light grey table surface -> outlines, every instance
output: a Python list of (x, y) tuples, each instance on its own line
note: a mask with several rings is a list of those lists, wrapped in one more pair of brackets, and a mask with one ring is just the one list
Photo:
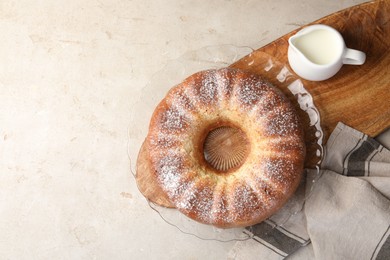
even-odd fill
[(225, 259), (234, 242), (205, 241), (182, 233), (164, 222), (148, 205), (138, 190), (130, 170), (137, 155), (137, 150), (146, 134), (143, 127), (136, 121), (146, 116), (140, 111), (133, 112), (144, 88), (155, 73), (161, 70), (168, 61), (176, 59), (185, 53), (205, 47), (222, 45), (247, 46), (256, 49), (301, 26), (344, 8), (364, 2), (356, 0), (331, 1), (309, 0), (208, 1), (82, 0), (54, 1), (2, 0), (0, 6), (0, 141), (0, 259)]

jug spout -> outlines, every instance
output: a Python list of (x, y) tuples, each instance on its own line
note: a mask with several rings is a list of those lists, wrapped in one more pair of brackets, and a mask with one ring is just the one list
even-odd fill
[(294, 52), (299, 55), (300, 53), (299, 49), (296, 47), (295, 43), (297, 40), (298, 38), (299, 40), (299, 34), (298, 36), (297, 34), (289, 38), (288, 43), (289, 41), (289, 46), (293, 52), (294, 50)]
[(304, 29), (298, 32), (294, 35), (290, 37), (288, 41), (290, 46), (295, 47), (293, 48), (297, 49), (296, 44), (298, 41), (306, 35), (310, 33), (314, 30), (316, 30), (315, 28), (307, 27), (309, 28), (304, 28)]
[(294, 52), (300, 59), (303, 59), (310, 63), (311, 63), (310, 59), (305, 55), (305, 52), (299, 44), (302, 40), (304, 38), (313, 31), (312, 28), (308, 28), (300, 31), (294, 35), (290, 37), (288, 41), (289, 45), (289, 50)]

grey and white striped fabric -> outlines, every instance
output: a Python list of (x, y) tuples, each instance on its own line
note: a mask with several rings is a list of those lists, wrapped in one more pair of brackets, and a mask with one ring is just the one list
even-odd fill
[(246, 233), (253, 235), (253, 239), (237, 242), (229, 253), (230, 259), (304, 259), (390, 259), (390, 158), (389, 143), (382, 144), (378, 141), (390, 141), (390, 130), (376, 140), (339, 122), (328, 140), (326, 149), (326, 156), (321, 166), (321, 178), (312, 181), (318, 175), (316, 171), (308, 169), (306, 182), (301, 185), (296, 194), (279, 212), (266, 221), (246, 229)]

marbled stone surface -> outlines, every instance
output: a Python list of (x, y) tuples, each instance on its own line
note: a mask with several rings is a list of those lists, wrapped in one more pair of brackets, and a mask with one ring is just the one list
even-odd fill
[(353, 0), (333, 1), (315, 0), (205, 1), (85, 0), (53, 1), (1, 0), (0, 5), (0, 176), (0, 259), (225, 259), (234, 242), (205, 241), (183, 233), (166, 223), (149, 206), (138, 190), (130, 169), (134, 167), (137, 150), (146, 134), (145, 127), (137, 123), (137, 117), (144, 118), (143, 111), (133, 111), (143, 89), (153, 75), (169, 61), (187, 52), (207, 46), (227, 44), (258, 48), (299, 27), (331, 13), (365, 1)]

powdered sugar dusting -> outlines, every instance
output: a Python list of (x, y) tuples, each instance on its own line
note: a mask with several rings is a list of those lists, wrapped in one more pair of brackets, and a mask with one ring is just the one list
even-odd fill
[(240, 103), (241, 104), (246, 107), (250, 107), (255, 105), (269, 90), (267, 86), (265, 85), (264, 81), (251, 77), (252, 78), (248, 78), (242, 79), (239, 85), (240, 87), (237, 92), (238, 97), (237, 97)]
[(197, 184), (193, 186), (190, 190), (187, 190), (179, 201), (176, 205), (179, 210), (189, 215), (196, 215), (197, 219), (202, 222), (207, 223), (211, 222), (211, 215), (210, 213), (212, 209), (213, 205), (213, 187), (211, 183), (207, 183), (207, 180), (201, 180), (198, 180)]
[(264, 95), (264, 98), (260, 100), (260, 101), (256, 107), (257, 119), (261, 122), (263, 122), (269, 120), (269, 114), (274, 110), (281, 106), (282, 103), (283, 105), (283, 101), (282, 99), (276, 92), (271, 89)]
[(215, 76), (217, 84), (218, 84), (218, 101), (221, 102), (225, 101), (230, 99), (233, 92), (233, 84), (232, 80), (236, 75), (236, 71), (234, 70), (225, 69), (221, 69)]
[(171, 107), (169, 108), (163, 112), (163, 114), (161, 118), (161, 125), (163, 130), (174, 131), (182, 131), (189, 125), (186, 121), (186, 116), (184, 110), (173, 108), (175, 107)]
[(229, 203), (229, 193), (227, 193), (226, 182), (221, 182), (223, 183), (218, 183), (217, 186), (214, 191), (214, 198), (213, 196), (214, 203), (211, 211), (210, 214), (212, 217), (212, 221), (215, 223), (233, 223), (235, 219), (233, 215), (229, 214), (234, 210)]
[(214, 73), (210, 72), (203, 77), (200, 88), (199, 89), (199, 95), (198, 97), (201, 102), (205, 104), (209, 104), (214, 103), (217, 101), (218, 87), (216, 80), (214, 76)]
[(285, 192), (289, 190), (290, 183), (300, 176), (300, 169), (296, 169), (296, 165), (291, 159), (281, 158), (274, 158), (265, 160), (264, 166), (264, 176), (270, 180), (280, 191)]
[[(251, 186), (253, 189), (257, 191), (257, 194), (260, 200), (263, 204), (264, 205), (264, 209), (267, 210), (272, 209), (280, 198), (281, 194), (281, 192), (277, 186), (272, 182), (270, 178), (269, 178), (263, 174), (259, 174), (259, 172), (252, 171), (251, 176), (252, 178), (248, 182)], [(258, 167), (260, 170), (262, 167), (260, 164)], [(260, 171), (261, 173), (264, 171)]]
[[(221, 70), (211, 70), (195, 74), (169, 93), (166, 99), (166, 103), (162, 103), (157, 118), (157, 123), (151, 125), (149, 136), (151, 158), (159, 183), (170, 199), (180, 211), (192, 218), (205, 223), (228, 226), (237, 222), (243, 223), (252, 221), (260, 216), (266, 216), (265, 211), (272, 210), (288, 188), (289, 182), (298, 175), (299, 169), (283, 154), (291, 150), (298, 151), (301, 147), (292, 146), (278, 154), (279, 158), (261, 158), (272, 153), (272, 148), (265, 154), (256, 155), (258, 151), (248, 156), (260, 156), (252, 160), (262, 162), (250, 169), (251, 173), (240, 172), (240, 169), (249, 169), (242, 166), (230, 177), (223, 178), (215, 172), (209, 169), (191, 153), (186, 152), (187, 146), (200, 142), (194, 139), (191, 130), (198, 124), (197, 119), (219, 121), (217, 110), (224, 112), (224, 116), (229, 117), (229, 112), (236, 113), (243, 120), (248, 120), (254, 129), (263, 129), (276, 143), (275, 148), (283, 142), (274, 137), (282, 138), (293, 133), (299, 143), (298, 126), (298, 119), (292, 107), (286, 105), (286, 99), (270, 85), (256, 76), (252, 76), (237, 70), (223, 69)], [(286, 159), (290, 164), (286, 166)], [(204, 131), (203, 128), (195, 131)], [(201, 122), (207, 126), (207, 122)], [(207, 113), (207, 117), (202, 114)]]
[(234, 190), (233, 203), (235, 211), (238, 219), (245, 219), (249, 220), (254, 217), (262, 213), (262, 203), (259, 201), (255, 191), (246, 183), (238, 183)]
[(178, 156), (177, 152), (170, 150), (167, 155), (163, 157), (159, 160), (159, 164), (157, 168), (157, 175), (158, 179), (162, 185), (164, 190), (166, 191), (171, 199), (178, 197), (187, 190), (189, 184), (183, 181), (183, 159), (179, 156)]
[(167, 189), (168, 190), (176, 190), (180, 182), (180, 171), (182, 167), (182, 160), (180, 157), (167, 155), (159, 160), (158, 171), (158, 177), (161, 182)]
[(270, 119), (267, 125), (267, 133), (271, 135), (278, 135), (287, 136), (295, 133), (299, 130), (298, 119), (294, 111), (293, 110), (286, 107), (283, 108), (279, 107), (273, 110), (273, 114)]
[(171, 104), (170, 105), (174, 107), (178, 110), (180, 110), (186, 113), (188, 113), (195, 108), (192, 103), (189, 97), (182, 92), (182, 88), (180, 88), (179, 91), (175, 91), (172, 95), (171, 99), (169, 100)]
[(266, 144), (263, 149), (271, 154), (275, 158), (282, 158), (283, 160), (288, 159), (294, 159), (297, 155), (302, 156), (304, 156), (305, 150), (304, 144), (296, 141), (296, 136), (294, 135), (291, 135), (287, 136), (277, 136), (279, 137), (268, 138)]

